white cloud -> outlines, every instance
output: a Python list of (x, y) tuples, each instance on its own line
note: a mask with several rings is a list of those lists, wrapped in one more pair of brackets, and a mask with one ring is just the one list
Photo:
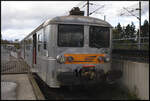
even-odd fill
[(34, 29), (14, 29), (16, 30), (12, 29), (7, 29), (9, 30), (4, 30), (2, 33), (2, 37), (3, 39), (12, 40), (18, 39), (21, 40)]
[[(38, 25), (44, 21), (50, 18), (54, 18), (53, 17), (62, 15), (65, 11), (65, 9), (69, 9), (74, 5), (78, 3), (79, 2), (66, 2), (68, 3), (62, 2), (63, 3), (57, 2), (46, 2), (48, 1), (43, 2), (39, 1), (40, 2), (25, 2), (23, 1), (19, 2), (15, 2), (10, 1), (6, 2), (2, 2), (2, 27), (3, 29), (12, 28), (19, 28), (24, 27), (26, 26), (27, 28), (33, 26)], [(21, 25), (23, 26), (20, 26)]]
[[(82, 7), (86, 2), (84, 1), (80, 2), (82, 1), (2, 1), (1, 4), (1, 9), (2, 7), (1, 14), (1, 24), (2, 34), (3, 38), (8, 39), (13, 39), (11, 40), (17, 39), (15, 38), (21, 39), (26, 35), (28, 34), (47, 19), (52, 18), (56, 16), (60, 16), (68, 14), (67, 12), (72, 9), (72, 7), (76, 6), (78, 3), (78, 6)], [(101, 14), (95, 14), (97, 13), (90, 15), (93, 17), (104, 19), (104, 14), (106, 17), (106, 21), (115, 26), (120, 22), (123, 25), (131, 24), (132, 20), (136, 26), (137, 29), (138, 27), (138, 21), (135, 17), (131, 16), (125, 17), (118, 16), (118, 13), (120, 13), (123, 6), (124, 7), (136, 7), (138, 3), (138, 1), (90, 1), (90, 3), (93, 3), (97, 5), (93, 6), (95, 5), (90, 5), (90, 12), (92, 12), (96, 9), (100, 7), (100, 5), (106, 5), (98, 11), (96, 12)], [(148, 11), (142, 15), (142, 24), (146, 18), (149, 22), (149, 11), (147, 8), (150, 6), (146, 4), (148, 3), (142, 3), (142, 4), (144, 11)], [(86, 11), (86, 7), (85, 7), (81, 9)]]

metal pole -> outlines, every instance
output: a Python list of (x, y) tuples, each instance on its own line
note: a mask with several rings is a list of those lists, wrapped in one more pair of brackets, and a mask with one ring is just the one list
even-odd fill
[(104, 21), (106, 21), (106, 16), (104, 14)]
[(89, 16), (89, 0), (87, 2), (87, 16)]
[(141, 36), (140, 38), (141, 30), (141, 1), (139, 1), (139, 36), (138, 45), (139, 43), (138, 47), (139, 51), (141, 48)]

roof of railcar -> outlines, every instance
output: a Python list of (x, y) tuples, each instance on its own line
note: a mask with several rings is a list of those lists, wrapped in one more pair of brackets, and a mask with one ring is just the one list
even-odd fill
[[(103, 20), (96, 18), (85, 16), (78, 16), (74, 15), (70, 15), (68, 16), (64, 16), (56, 17), (50, 20), (49, 23), (53, 23), (66, 24), (74, 24), (89, 25), (94, 25), (108, 27), (112, 27), (109, 23)], [(47, 22), (46, 24), (48, 24)]]
[(112, 27), (109, 23), (103, 20), (97, 18), (85, 16), (70, 15), (68, 16), (62, 16), (56, 17), (52, 19), (49, 19), (43, 23), (34, 30), (27, 36), (23, 39), (23, 40), (30, 36), (31, 35), (38, 31), (45, 26), (47, 26), (49, 24), (73, 24), (86, 25), (90, 25), (101, 26), (108, 27)]
[(68, 16), (64, 16), (56, 17), (50, 20), (48, 20), (43, 24), (46, 25), (50, 23), (67, 24), (74, 24), (89, 25), (94, 25), (108, 27), (112, 27), (109, 23), (103, 20), (96, 18), (85, 16), (70, 15)]

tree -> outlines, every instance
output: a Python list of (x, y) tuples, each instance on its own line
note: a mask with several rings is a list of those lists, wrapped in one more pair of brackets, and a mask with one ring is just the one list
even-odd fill
[(134, 23), (132, 21), (130, 26), (130, 24), (126, 25), (128, 26), (124, 26), (122, 27), (119, 22), (118, 24), (113, 30), (113, 38), (119, 39), (124, 38), (130, 38), (134, 37), (135, 32), (136, 32)]
[(145, 20), (143, 25), (141, 27), (141, 36), (144, 37), (149, 37), (149, 22), (146, 20)]
[(130, 32), (130, 24), (128, 24), (125, 29), (125, 34), (124, 38), (129, 38)]
[(112, 31), (113, 35), (113, 39), (118, 39), (119, 38), (118, 33), (116, 28), (113, 28)]
[(125, 31), (125, 38), (130, 38), (134, 37), (134, 33), (136, 32), (134, 23), (132, 21), (131, 25), (129, 24), (126, 26)]
[(123, 26), (122, 29), (122, 38), (125, 38), (125, 32), (126, 26)]
[(11, 43), (7, 40), (1, 40), (1, 44), (9, 44)]
[(121, 37), (122, 35), (122, 25), (121, 27), (120, 23), (118, 23), (117, 27), (118, 35), (119, 33), (119, 38), (123, 38)]
[(122, 33), (123, 31), (121, 26), (119, 22), (118, 24), (113, 30), (113, 37), (114, 39), (118, 39), (122, 38)]
[(131, 22), (131, 26), (129, 27), (131, 27), (130, 32), (130, 37), (134, 37), (135, 32), (136, 34), (135, 26), (133, 22)]
[(16, 42), (20, 40), (19, 39), (15, 39)]

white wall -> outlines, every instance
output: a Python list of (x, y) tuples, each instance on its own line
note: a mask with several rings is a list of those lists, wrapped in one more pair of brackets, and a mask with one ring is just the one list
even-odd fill
[(127, 87), (128, 87), (128, 88), (131, 93), (135, 93), (137, 96), (139, 98), (144, 100), (144, 99), (148, 100), (149, 98), (149, 63), (143, 63), (135, 62), (124, 60), (113, 60), (112, 64), (112, 68), (116, 68), (122, 70), (123, 72), (123, 76), (120, 81), (122, 83)]

